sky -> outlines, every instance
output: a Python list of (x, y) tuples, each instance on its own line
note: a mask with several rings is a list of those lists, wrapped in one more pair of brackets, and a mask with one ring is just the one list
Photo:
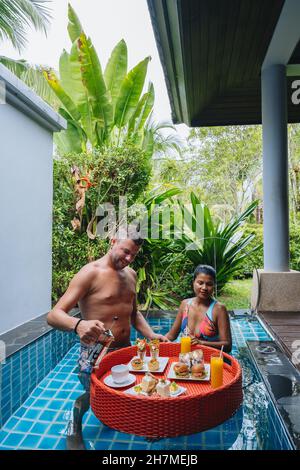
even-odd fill
[[(123, 38), (127, 42), (128, 52), (128, 68), (130, 69), (146, 57), (150, 55), (152, 59), (149, 64), (147, 78), (153, 82), (156, 96), (154, 110), (154, 118), (158, 121), (171, 121), (171, 111), (164, 77), (156, 45), (146, 0), (71, 0), (70, 2), (76, 12), (87, 35), (90, 36), (99, 56), (103, 71), (115, 45)], [(49, 4), (52, 11), (52, 20), (47, 36), (33, 30), (28, 31), (28, 45), (20, 54), (6, 42), (0, 44), (0, 54), (13, 58), (22, 58), (32, 63), (47, 65), (58, 69), (59, 58), (63, 48), (69, 51), (71, 45), (67, 31), (67, 12), (68, 0), (52, 0)], [(185, 125), (175, 126), (182, 137), (187, 137), (188, 129)]]

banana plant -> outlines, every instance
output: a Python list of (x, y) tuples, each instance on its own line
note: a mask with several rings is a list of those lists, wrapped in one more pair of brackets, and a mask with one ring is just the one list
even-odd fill
[(143, 147), (144, 137), (143, 130), (154, 105), (154, 86), (150, 83), (147, 91), (142, 96), (150, 57), (146, 57), (131, 70), (127, 71), (127, 47), (125, 41), (121, 40), (115, 47), (103, 72), (97, 53), (90, 38), (85, 34), (79, 19), (73, 8), (69, 4), (68, 9), (68, 31), (72, 44), (70, 52), (63, 51), (60, 58), (58, 75), (54, 70), (43, 70), (44, 77), (61, 104), (59, 111), (68, 121), (68, 129), (60, 133), (57, 140), (59, 148), (62, 154), (67, 149), (86, 151), (92, 148), (110, 145), (123, 145), (127, 139)]
[(180, 249), (185, 250), (187, 256), (192, 262), (195, 268), (199, 264), (205, 264), (213, 266), (216, 270), (217, 274), (217, 280), (216, 284), (217, 294), (219, 294), (224, 286), (234, 275), (238, 270), (245, 259), (252, 253), (260, 249), (261, 243), (248, 252), (247, 247), (255, 237), (254, 233), (244, 237), (242, 226), (246, 219), (251, 216), (258, 204), (258, 200), (251, 203), (241, 215), (232, 219), (227, 225), (222, 222), (215, 222), (207, 205), (203, 204), (193, 191), (190, 195), (191, 205), (191, 211), (179, 201), (178, 201), (182, 214), (182, 219), (184, 222), (184, 232), (181, 237), (176, 239), (175, 244)]

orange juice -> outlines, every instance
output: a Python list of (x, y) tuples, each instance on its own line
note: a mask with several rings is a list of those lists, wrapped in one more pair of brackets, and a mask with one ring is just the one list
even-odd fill
[(181, 353), (187, 353), (191, 351), (191, 338), (188, 336), (183, 336), (180, 341), (181, 345)]
[(222, 355), (221, 357), (217, 354), (211, 356), (210, 364), (211, 366), (211, 387), (215, 389), (223, 385), (223, 359)]

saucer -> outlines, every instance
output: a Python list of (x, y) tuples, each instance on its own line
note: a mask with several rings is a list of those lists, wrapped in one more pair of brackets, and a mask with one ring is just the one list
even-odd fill
[(125, 381), (121, 383), (117, 383), (113, 381), (112, 376), (113, 375), (109, 375), (105, 377), (104, 382), (107, 386), (114, 388), (122, 388), (131, 385), (136, 381), (136, 377), (134, 376), (135, 375), (129, 374), (129, 378)]

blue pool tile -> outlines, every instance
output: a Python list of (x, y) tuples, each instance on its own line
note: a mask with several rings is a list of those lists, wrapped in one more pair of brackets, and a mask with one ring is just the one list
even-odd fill
[(35, 449), (37, 445), (41, 438), (41, 436), (40, 435), (36, 435), (28, 434), (22, 442), (21, 446), (22, 448)]
[(119, 432), (117, 432), (115, 438), (116, 441), (131, 441), (132, 439), (132, 434), (125, 433)]
[(15, 417), (11, 417), (5, 424), (5, 430), (9, 431), (13, 430), (15, 426), (19, 423), (19, 419), (18, 419)]
[(3, 442), (3, 445), (8, 446), (10, 446), (16, 448), (20, 443), (24, 437), (24, 434), (18, 433), (9, 433), (7, 437)]
[(212, 431), (211, 432), (207, 432), (206, 431), (204, 440), (206, 445), (219, 446), (221, 443), (221, 436), (220, 432), (216, 432)]
[(15, 426), (14, 431), (18, 431), (26, 433), (27, 432), (30, 430), (34, 423), (33, 421), (22, 420)]
[(43, 398), (52, 398), (53, 396), (53, 390), (45, 389), (47, 390), (45, 390), (39, 395)]
[(57, 411), (46, 410), (41, 413), (39, 417), (39, 421), (43, 421), (52, 422), (54, 421), (57, 414)]
[(58, 443), (58, 439), (49, 437), (44, 437), (40, 442), (38, 445), (38, 449), (45, 450), (50, 450), (55, 448)]
[(1, 444), (3, 440), (7, 437), (7, 432), (6, 432), (2, 430), (0, 430), (0, 444)]
[(141, 443), (133, 442), (131, 446), (131, 450), (144, 450), (148, 449), (148, 444), (146, 443)]
[(39, 415), (40, 415), (41, 412), (42, 411), (34, 408), (29, 408), (24, 415), (25, 418), (30, 419), (37, 420)]
[(69, 397), (70, 393), (70, 392), (62, 390), (58, 391), (55, 395), (55, 398), (62, 399), (67, 399)]
[(50, 400), (48, 404), (48, 408), (52, 410), (58, 410), (62, 409), (65, 402), (62, 400)]
[[(112, 441), (96, 441), (94, 444), (95, 450), (108, 450), (110, 448), (111, 442)], [(126, 448), (127, 450), (127, 447)]]
[(48, 404), (48, 400), (39, 398), (38, 399), (37, 398), (33, 404), (33, 407), (39, 409), (44, 409)]
[(58, 424), (52, 424), (48, 430), (47, 431), (47, 435), (56, 436), (58, 437), (64, 434), (66, 430), (66, 425), (65, 425), (62, 423)]
[(113, 439), (116, 432), (116, 431), (105, 426), (101, 431), (100, 439), (108, 439), (112, 440)]
[(31, 430), (31, 433), (38, 434), (44, 434), (49, 426), (49, 423), (39, 423), (39, 422), (34, 424)]
[(95, 426), (84, 426), (83, 430), (84, 438), (94, 440), (92, 439), (96, 439), (98, 436), (100, 431), (99, 427)]
[(55, 450), (66, 450), (66, 438), (60, 438), (55, 448)]
[(90, 415), (88, 417), (87, 424), (92, 425), (96, 425), (100, 426), (101, 424), (98, 418), (92, 413), (90, 413)]
[(55, 380), (51, 380), (49, 383), (48, 388), (56, 390), (61, 388), (61, 387), (63, 383), (62, 381)]
[(111, 447), (110, 448), (110, 449), (115, 450), (128, 450), (129, 446), (129, 444), (127, 443), (122, 443), (116, 442), (114, 443), (113, 443)]

